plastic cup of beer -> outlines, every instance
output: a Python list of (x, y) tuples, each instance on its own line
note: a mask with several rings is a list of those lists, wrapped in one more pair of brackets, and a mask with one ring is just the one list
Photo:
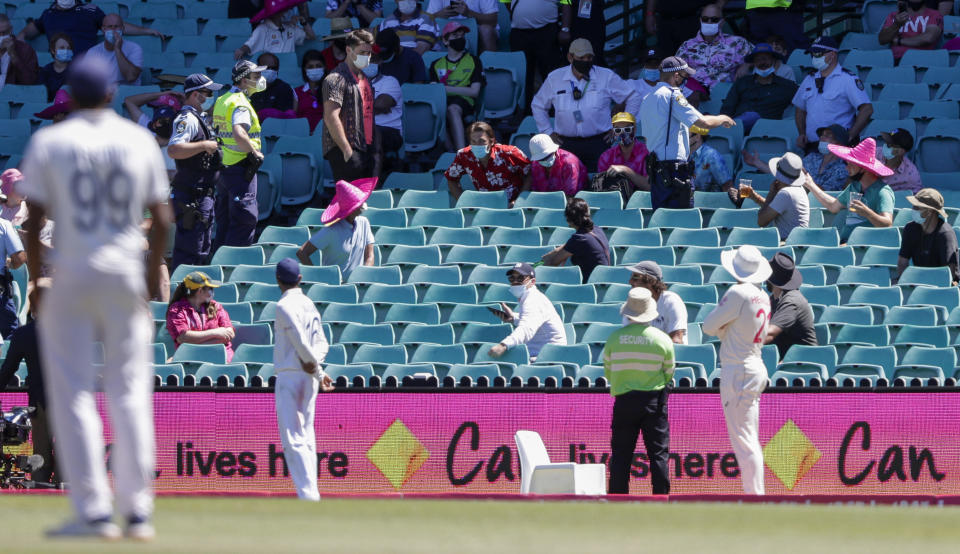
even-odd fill
[(739, 198), (749, 198), (753, 192), (752, 183), (752, 179), (739, 179)]
[(854, 201), (862, 201), (863, 194), (855, 192), (850, 192), (849, 196), (848, 207), (851, 211), (854, 211), (853, 206)]

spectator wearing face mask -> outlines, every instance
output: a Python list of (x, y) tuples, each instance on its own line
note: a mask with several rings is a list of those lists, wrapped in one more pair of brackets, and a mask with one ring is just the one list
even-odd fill
[(648, 35), (656, 35), (658, 48), (673, 55), (684, 41), (696, 33), (700, 24), (698, 13), (705, 6), (709, 4), (715, 4), (722, 8), (726, 0), (648, 0), (643, 4), (645, 15), (645, 27)]
[(890, 45), (895, 60), (899, 61), (907, 51), (912, 49), (925, 50), (932, 50), (938, 47), (943, 33), (944, 25), (943, 15), (937, 10), (926, 7), (924, 0), (901, 0), (898, 4), (898, 9), (889, 13), (878, 35), (878, 40), (881, 45)]
[(483, 51), (497, 51), (498, 39), (497, 35), (499, 6), (497, 0), (429, 0), (425, 11), (435, 19), (440, 18), (457, 20), (472, 19), (476, 21), (480, 43)]
[(258, 65), (266, 67), (261, 73), (267, 82), (267, 87), (264, 91), (256, 93), (250, 96), (250, 101), (262, 121), (270, 117), (291, 118), (295, 115), (294, 110), (294, 94), (290, 85), (278, 77), (279, 63), (279, 58), (271, 53), (263, 53), (257, 60)]
[(892, 281), (895, 285), (905, 269), (911, 264), (920, 267), (948, 267), (951, 273), (953, 287), (960, 283), (960, 266), (958, 266), (958, 247), (956, 235), (953, 228), (947, 223), (947, 214), (944, 209), (944, 199), (939, 192), (931, 188), (926, 188), (918, 191), (915, 195), (906, 197), (912, 206), (912, 221), (903, 227), (901, 244), (896, 273)]
[(316, 50), (308, 50), (303, 56), (301, 67), (304, 84), (296, 89), (293, 101), (293, 107), (298, 118), (307, 118), (312, 134), (318, 123), (322, 120), (324, 111), (323, 103), (321, 99), (321, 90), (324, 74), (324, 58), (321, 52)]
[(774, 61), (781, 58), (769, 44), (759, 43), (745, 60), (753, 65), (753, 74), (740, 78), (734, 83), (723, 102), (720, 112), (739, 119), (744, 123), (744, 133), (748, 134), (754, 123), (759, 119), (781, 119), (785, 110), (789, 107), (797, 89), (797, 85), (791, 80), (785, 79), (775, 74)]
[[(534, 97), (531, 107), (539, 132), (551, 136), (556, 143), (575, 155), (589, 167), (595, 167), (601, 154), (607, 149), (608, 139), (611, 134), (611, 105), (626, 106), (621, 110), (635, 115), (639, 112), (641, 102), (632, 87), (610, 69), (594, 65), (594, 54), (592, 44), (587, 39), (576, 39), (571, 43), (567, 58), (570, 65), (555, 70), (550, 73)], [(555, 121), (551, 122), (547, 111), (552, 107), (555, 113)]]
[(719, 82), (733, 82), (736, 72), (753, 49), (750, 43), (742, 37), (724, 34), (721, 29), (724, 20), (721, 7), (715, 4), (708, 4), (700, 10), (700, 29), (696, 36), (684, 42), (677, 51), (677, 56), (687, 61), (690, 67), (696, 70), (696, 79), (709, 89)]
[[(17, 39), (30, 41), (40, 34), (45, 34), (50, 39), (61, 32), (71, 37), (74, 48), (74, 54), (78, 56), (96, 44), (106, 16), (100, 8), (92, 3), (83, 3), (76, 0), (56, 0), (50, 7), (43, 11), (39, 18), (29, 20), (25, 27), (18, 33)], [(158, 30), (140, 26), (122, 21), (122, 33), (129, 35), (148, 35), (162, 37), (162, 33)]]
[(39, 70), (36, 52), (28, 43), (14, 36), (12, 25), (6, 14), (0, 14), (0, 57), (3, 61), (0, 67), (0, 88), (5, 84), (30, 85), (36, 84)]
[(396, 11), (379, 25), (379, 32), (388, 29), (392, 29), (396, 32), (401, 46), (414, 50), (420, 55), (433, 48), (437, 40), (437, 30), (431, 18), (422, 12), (417, 0), (399, 0)]
[[(400, 155), (400, 151), (403, 146), (402, 119), (402, 109), (403, 103), (401, 87), (396, 79), (381, 72), (381, 63), (371, 62), (363, 71), (372, 84), (374, 95), (374, 118), (378, 143), (375, 147), (374, 160), (374, 175), (378, 177), (387, 175), (394, 170)], [(373, 59), (379, 61), (379, 56), (375, 55)]]
[(912, 149), (914, 142), (912, 135), (906, 129), (898, 128), (890, 132), (881, 133), (880, 137), (882, 141), (881, 154), (884, 165), (892, 170), (893, 174), (885, 178), (884, 182), (895, 191), (902, 190), (916, 193), (923, 187), (919, 171), (914, 163), (907, 157), (907, 153)]
[[(829, 149), (830, 145), (848, 146), (847, 131), (838, 124), (818, 129), (817, 134), (819, 139), (817, 149), (803, 156), (803, 167), (823, 191), (840, 191), (844, 189), (849, 179), (846, 163)], [(751, 153), (744, 150), (742, 153), (744, 165), (752, 166), (761, 172), (770, 173), (768, 164), (759, 159), (756, 152)]]
[(314, 31), (305, 18), (294, 13), (289, 9), (297, 2), (294, 0), (265, 0), (263, 9), (250, 19), (251, 23), (258, 24), (244, 44), (234, 52), (234, 59), (237, 60), (254, 52), (287, 53), (294, 52), (296, 46), (303, 44), (304, 40), (316, 40)]
[(350, 32), (346, 40), (347, 59), (324, 78), (321, 94), (323, 100), (325, 124), (323, 128), (322, 141), (324, 156), (330, 163), (335, 180), (353, 180), (369, 176), (373, 173), (376, 143), (374, 113), (374, 91), (363, 71), (370, 63), (373, 50), (373, 35), (364, 29)]
[(636, 125), (634, 116), (625, 112), (621, 112), (614, 115), (611, 121), (613, 128), (614, 145), (600, 156), (596, 172), (605, 174), (604, 179), (624, 178), (630, 185), (625, 195), (628, 199), (634, 190), (649, 190), (649, 182), (646, 169), (646, 160), (648, 153), (645, 143), (636, 141)]
[(104, 59), (113, 69), (112, 83), (116, 84), (131, 85), (140, 85), (143, 62), (143, 55), (142, 48), (136, 42), (123, 40), (124, 22), (118, 14), (107, 14), (103, 20), (102, 29), (104, 33), (104, 40), (87, 51), (86, 56), (93, 56)]
[(456, 151), (465, 147), (464, 126), (464, 118), (472, 118), (476, 115), (477, 105), (483, 78), (483, 68), (479, 59), (467, 51), (466, 33), (470, 30), (455, 20), (445, 24), (442, 34), (442, 40), (447, 48), (447, 55), (434, 61), (429, 70), (430, 80), (444, 85), (447, 95), (447, 143)]
[(809, 50), (815, 71), (805, 77), (793, 99), (793, 104), (796, 108), (795, 119), (799, 135), (797, 141), (798, 146), (808, 152), (812, 151), (816, 148), (817, 130), (837, 124), (848, 130), (848, 137), (857, 137), (872, 117), (873, 109), (870, 99), (861, 80), (853, 73), (839, 65), (839, 50), (836, 40), (829, 36), (822, 36), (815, 40)]
[(356, 17), (359, 23), (361, 28), (368, 28), (374, 20), (383, 16), (381, 0), (327, 0), (326, 7), (326, 17), (331, 19)]
[(529, 143), (531, 164), (530, 190), (539, 192), (556, 191), (563, 191), (568, 197), (572, 197), (587, 185), (589, 175), (583, 162), (575, 154), (560, 148), (547, 134), (537, 134), (532, 137)]
[(427, 81), (426, 67), (421, 56), (416, 50), (402, 46), (396, 31), (392, 29), (385, 29), (377, 33), (375, 45), (380, 49), (379, 55), (381, 67), (380, 71), (384, 74), (395, 78), (402, 85), (408, 83), (423, 83)]
[[(151, 131), (161, 149), (168, 172), (172, 173), (175, 169), (175, 162), (168, 155), (167, 146), (172, 135), (173, 127), (173, 120), (180, 109), (184, 98), (182, 93), (175, 91), (145, 93), (128, 96), (124, 100), (124, 106), (131, 120)], [(152, 116), (145, 112), (143, 108), (146, 104), (154, 108)]]
[(458, 151), (454, 160), (445, 173), (451, 197), (456, 201), (462, 193), (460, 181), (464, 174), (470, 178), (475, 189), (483, 191), (506, 191), (511, 207), (522, 189), (528, 189), (531, 163), (519, 148), (512, 145), (497, 143), (493, 128), (487, 122), (479, 121), (471, 124), (467, 129), (470, 145)]
[(53, 101), (56, 94), (65, 84), (67, 71), (74, 57), (73, 44), (69, 36), (64, 33), (58, 33), (49, 39), (49, 52), (53, 60), (39, 69), (37, 83), (45, 86), (47, 91), (47, 101)]
[(770, 160), (768, 170), (775, 178), (766, 197), (762, 197), (751, 187), (740, 185), (740, 196), (751, 198), (760, 208), (758, 214), (758, 227), (765, 227), (772, 224), (778, 229), (781, 240), (785, 240), (795, 227), (805, 228), (809, 226), (809, 199), (802, 185), (806, 179), (801, 158), (792, 152), (787, 152), (781, 157), (776, 157)]
[(322, 58), (324, 62), (322, 67), (329, 72), (346, 59), (345, 41), (346, 37), (353, 29), (351, 19), (343, 17), (339, 17), (331, 19), (331, 34), (320, 39), (329, 45), (321, 51)]

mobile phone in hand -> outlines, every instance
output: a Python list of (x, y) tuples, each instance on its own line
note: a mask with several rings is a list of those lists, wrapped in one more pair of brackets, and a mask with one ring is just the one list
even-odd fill
[(490, 307), (488, 307), (488, 311), (489, 309), (493, 314), (502, 319), (510, 318), (508, 314), (502, 310), (496, 308)]

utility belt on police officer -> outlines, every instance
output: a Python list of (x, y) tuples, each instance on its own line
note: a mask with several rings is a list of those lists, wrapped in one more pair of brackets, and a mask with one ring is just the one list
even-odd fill
[(649, 175), (667, 187), (683, 190), (689, 190), (690, 185), (689, 182), (693, 178), (695, 166), (694, 161), (687, 161), (667, 160), (659, 161), (654, 153), (649, 153), (646, 159), (647, 170)]
[(200, 209), (200, 202), (205, 198), (214, 196), (215, 190), (212, 185), (185, 187), (175, 185), (172, 190), (175, 206), (181, 213), (180, 217), (178, 222), (182, 228), (188, 231), (192, 230), (198, 222), (208, 226), (212, 221), (211, 215), (204, 217)]
[(15, 295), (14, 287), (15, 279), (8, 267), (4, 266), (2, 272), (0, 272), (0, 298), (6, 299), (13, 298)]

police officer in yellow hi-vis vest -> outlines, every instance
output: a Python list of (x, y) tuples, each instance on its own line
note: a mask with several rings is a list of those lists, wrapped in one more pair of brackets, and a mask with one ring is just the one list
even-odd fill
[(266, 87), (266, 80), (260, 73), (267, 68), (242, 59), (233, 67), (232, 76), (233, 86), (228, 93), (220, 96), (216, 102), (213, 112), (213, 125), (223, 153), (223, 167), (218, 184), (215, 210), (216, 232), (213, 245), (214, 250), (220, 246), (247, 246), (252, 244), (258, 217), (256, 173), (264, 158), (261, 149), (261, 126), (257, 115), (249, 100), (249, 95), (263, 91)]

